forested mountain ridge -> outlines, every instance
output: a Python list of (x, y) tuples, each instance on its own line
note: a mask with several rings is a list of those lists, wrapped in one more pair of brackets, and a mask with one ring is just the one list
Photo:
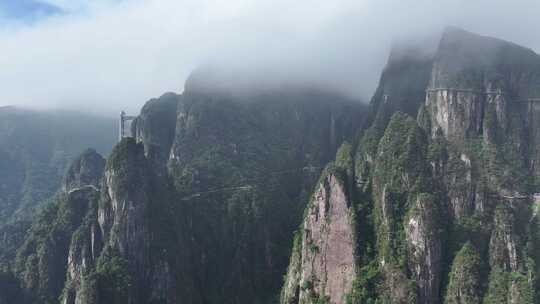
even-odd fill
[(418, 59), (413, 56), (391, 57), (371, 104), (371, 124), (364, 132), (356, 147), (343, 146), (321, 179), (306, 210), (304, 221), (296, 233), (293, 252), (281, 297), (281, 303), (538, 303), (539, 246), (537, 208), (540, 185), (538, 163), (540, 124), (540, 56), (528, 49), (493, 38), (480, 36), (450, 27), (445, 31), (433, 56)]

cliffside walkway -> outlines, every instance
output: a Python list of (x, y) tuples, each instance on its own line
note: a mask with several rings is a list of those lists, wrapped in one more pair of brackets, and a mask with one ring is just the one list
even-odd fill
[[(429, 93), (435, 93), (444, 91), (448, 91), (462, 93), (469, 93), (488, 96), (507, 96), (509, 95), (500, 90), (494, 91), (484, 91), (472, 89), (450, 88), (438, 87), (440, 88), (430, 88), (426, 89), (426, 95), (429, 95)], [(531, 97), (533, 98), (517, 99), (510, 99), (511, 101), (516, 102), (524, 102), (524, 103), (528, 102), (533, 103), (540, 102), (540, 98), (538, 97)]]
[(75, 192), (87, 189), (91, 189), (97, 192), (99, 192), (99, 190), (96, 186), (92, 185), (84, 185), (84, 186), (71, 189), (68, 192), (68, 194), (71, 194)]
[(506, 195), (494, 194), (490, 195), (491, 197), (504, 199), (513, 200), (520, 200), (531, 199), (535, 201), (540, 201), (540, 193), (533, 193), (529, 194), (522, 194), (510, 195)]

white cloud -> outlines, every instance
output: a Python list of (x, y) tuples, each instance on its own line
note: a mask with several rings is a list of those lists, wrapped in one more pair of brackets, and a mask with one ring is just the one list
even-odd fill
[(462, 26), (469, 30), (510, 40), (540, 50), (540, 42), (536, 12), (540, 11), (540, 2), (533, 0), (499, 1), (429, 0), (335, 0), (259, 1), (237, 0), (168, 0), (96, 1), (90, 8), (87, 1), (47, 0), (51, 3), (75, 13), (54, 17), (31, 27), (4, 27), (0, 32), (0, 103), (39, 106), (63, 106), (118, 111), (121, 107), (136, 112), (145, 100), (167, 91), (182, 91), (184, 80), (192, 69), (202, 63), (212, 61), (264, 71), (266, 75), (291, 81), (316, 81), (367, 99), (375, 87), (392, 39), (437, 30), (447, 24)]

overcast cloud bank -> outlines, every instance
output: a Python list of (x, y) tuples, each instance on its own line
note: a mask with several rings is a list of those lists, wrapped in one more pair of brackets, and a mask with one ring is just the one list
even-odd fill
[(540, 48), (539, 24), (540, 1), (530, 0), (503, 1), (471, 0), (410, 1), (394, 0), (299, 0), (295, 1), (273, 0), (248, 1), (244, 0), (152, 0), (96, 1), (89, 5), (87, 1), (44, 0), (66, 12), (27, 25), (7, 20), (0, 21), (0, 103), (37, 107), (58, 107), (106, 112), (124, 109), (134, 112), (147, 100), (168, 91), (181, 92), (186, 78), (193, 69), (204, 64), (213, 63), (271, 82), (317, 84), (366, 101), (372, 94), (393, 42), (434, 35), (447, 25), (457, 26), (480, 34), (494, 36), (529, 47), (538, 52)]

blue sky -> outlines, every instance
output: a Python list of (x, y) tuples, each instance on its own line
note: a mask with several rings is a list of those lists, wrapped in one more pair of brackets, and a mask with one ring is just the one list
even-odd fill
[[(106, 9), (116, 5), (128, 1), (120, 0), (0, 0), (0, 23), (25, 24), (37, 25), (51, 17), (58, 17), (76, 15), (90, 15), (99, 10)], [(139, 0), (130, 0), (134, 2)]]
[(26, 22), (31, 21), (37, 21), (52, 15), (57, 15), (63, 13), (63, 9), (50, 3), (34, 0), (0, 0), (0, 17), (12, 21), (22, 21)]

